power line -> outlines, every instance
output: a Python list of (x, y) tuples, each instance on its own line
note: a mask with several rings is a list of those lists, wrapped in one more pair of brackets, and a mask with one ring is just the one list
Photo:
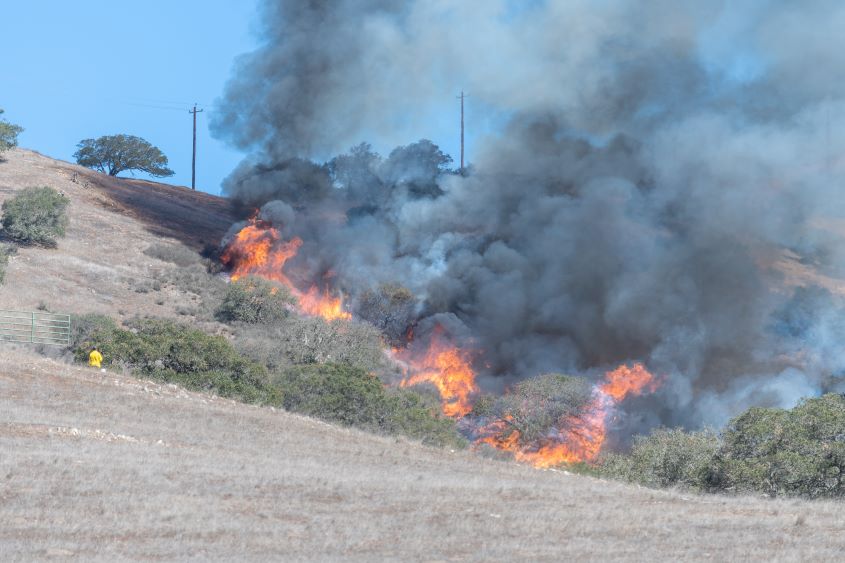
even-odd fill
[[(121, 104), (148, 108), (175, 111), (185, 111), (185, 109), (191, 107), (192, 103), (172, 102), (152, 100), (136, 99), (131, 99), (127, 100), (113, 100)], [(193, 104), (204, 108), (209, 104), (204, 104), (197, 102)]]
[(170, 107), (157, 105), (137, 103), (133, 102), (121, 102), (125, 105), (128, 105), (153, 109), (167, 110), (174, 111), (178, 111), (180, 112), (185, 111), (184, 105), (183, 107)]

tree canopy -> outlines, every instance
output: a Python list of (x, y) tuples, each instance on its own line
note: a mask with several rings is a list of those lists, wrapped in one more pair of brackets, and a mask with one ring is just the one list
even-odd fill
[[(0, 119), (0, 153), (17, 146), (17, 137), (23, 130), (23, 128), (19, 126), (2, 119)], [(4, 114), (4, 110), (0, 109), (0, 115)]]
[(129, 135), (117, 134), (119, 135), (103, 136), (96, 139), (84, 139), (77, 145), (79, 150), (73, 155), (78, 164), (98, 170), (111, 176), (117, 176), (120, 172), (138, 170), (157, 177), (171, 176), (174, 172), (167, 167), (168, 160), (161, 150), (142, 138)]

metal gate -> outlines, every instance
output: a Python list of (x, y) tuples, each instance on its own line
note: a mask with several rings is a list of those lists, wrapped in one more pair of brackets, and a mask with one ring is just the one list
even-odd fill
[(70, 342), (70, 329), (71, 323), (69, 315), (38, 312), (0, 311), (0, 341), (28, 343), (63, 346), (68, 346)]

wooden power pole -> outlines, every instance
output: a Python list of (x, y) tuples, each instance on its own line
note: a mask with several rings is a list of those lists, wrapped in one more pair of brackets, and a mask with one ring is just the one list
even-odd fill
[(461, 118), (460, 147), (460, 169), (462, 173), (465, 165), (464, 133), (464, 100), (466, 96), (462, 90), (459, 97), (461, 104)]
[(188, 112), (193, 114), (193, 141), (192, 164), (192, 185), (191, 183), (192, 190), (195, 190), (195, 181), (196, 159), (196, 127), (197, 113), (204, 111), (205, 110), (198, 110), (196, 103), (191, 111)]

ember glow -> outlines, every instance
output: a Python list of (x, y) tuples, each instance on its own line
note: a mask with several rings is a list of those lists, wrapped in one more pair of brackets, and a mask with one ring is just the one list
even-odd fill
[(284, 272), (285, 263), (296, 255), (303, 242), (297, 237), (285, 242), (276, 228), (253, 218), (248, 225), (243, 228), (227, 246), (221, 258), (222, 262), (231, 268), (231, 278), (233, 282), (247, 275), (253, 275), (278, 282), (286, 286), (297, 299), (302, 313), (313, 316), (320, 316), (327, 320), (344, 319), (352, 318), (349, 312), (344, 311), (342, 297), (333, 297), (327, 289), (321, 292), (314, 284), (306, 293), (298, 290)]
[(537, 467), (546, 468), (566, 463), (593, 462), (598, 456), (606, 439), (608, 419), (619, 402), (632, 395), (640, 395), (646, 392), (653, 392), (659, 384), (655, 377), (640, 362), (629, 366), (624, 364), (605, 374), (604, 382), (594, 387), (592, 399), (581, 415), (563, 420), (553, 432), (537, 444), (521, 444), (519, 431), (511, 428), (507, 419), (493, 422), (482, 428), (476, 444), (487, 444), (501, 450), (512, 452), (516, 460), (530, 463)]
[(441, 397), (443, 414), (455, 418), (466, 416), (472, 409), (471, 399), (479, 390), (476, 381), (476, 376), (471, 366), (470, 355), (451, 344), (443, 335), (442, 330), (439, 326), (433, 333), (428, 347), (424, 354), (416, 358), (409, 350), (394, 350), (394, 354), (402, 361), (408, 365), (408, 375), (400, 384), (403, 388), (428, 382), (436, 386)]

